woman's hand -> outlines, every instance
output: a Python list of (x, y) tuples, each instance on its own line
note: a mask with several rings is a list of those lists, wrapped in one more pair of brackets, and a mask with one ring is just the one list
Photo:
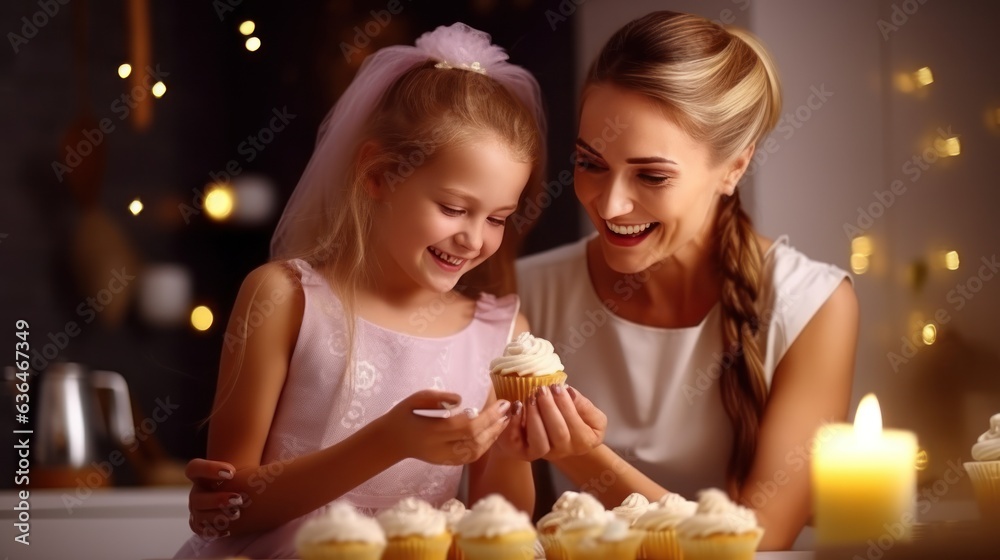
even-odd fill
[(592, 402), (573, 388), (563, 385), (539, 388), (526, 404), (515, 403), (513, 425), (506, 430), (499, 441), (499, 445), (504, 452), (519, 459), (529, 461), (541, 458), (551, 460), (585, 454), (602, 443), (607, 425), (607, 418)]
[(229, 526), (221, 520), (236, 520), (239, 516), (239, 507), (243, 505), (243, 499), (240, 494), (227, 491), (221, 488), (226, 481), (233, 478), (234, 466), (225, 462), (196, 458), (189, 461), (184, 473), (193, 483), (189, 496), (189, 525), (192, 531), (204, 538), (228, 536), (214, 528)]
[[(415, 458), (432, 464), (449, 465), (463, 465), (476, 461), (490, 448), (510, 422), (510, 402), (503, 400), (496, 401), (480, 412), (470, 413), (471, 408), (464, 408), (459, 405), (461, 397), (457, 394), (431, 390), (424, 390), (416, 393), (400, 402), (385, 415), (371, 423), (383, 432), (386, 443), (397, 447), (404, 458)], [(415, 415), (412, 411), (416, 409), (440, 409), (443, 403), (455, 407), (451, 418), (428, 418)]]

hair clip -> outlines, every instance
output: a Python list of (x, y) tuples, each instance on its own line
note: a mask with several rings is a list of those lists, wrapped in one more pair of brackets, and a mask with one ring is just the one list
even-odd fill
[(471, 71), (485, 75), (486, 71), (478, 61), (467, 64), (463, 63), (458, 65), (453, 65), (446, 61), (441, 61), (435, 64), (435, 68), (448, 69), (462, 69)]

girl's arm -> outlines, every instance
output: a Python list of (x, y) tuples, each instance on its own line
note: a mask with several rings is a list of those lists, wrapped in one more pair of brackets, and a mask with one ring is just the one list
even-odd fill
[[(446, 420), (421, 418), (410, 413), (414, 408), (436, 408), (441, 401), (459, 402), (459, 395), (434, 391), (419, 391), (339, 444), (307, 454), (291, 447), (277, 452), (278, 460), (261, 465), (261, 459), (302, 319), (304, 299), (296, 278), (280, 264), (270, 263), (252, 272), (241, 288), (227, 332), (221, 360), (219, 385), (209, 433), (208, 458), (229, 463), (236, 467), (233, 479), (222, 484), (219, 491), (241, 494), (244, 498), (236, 519), (222, 519), (228, 526), (212, 523), (216, 531), (239, 534), (273, 528), (326, 504), (403, 459), (412, 457), (438, 464), (462, 464), (480, 458), (505, 427), (505, 414), (494, 405), (474, 420), (461, 415)], [(264, 320), (246, 321), (247, 313), (264, 315)]]
[[(749, 476), (737, 494), (737, 501), (754, 510), (765, 533), (759, 549), (764, 550), (788, 549), (808, 519), (810, 511), (810, 451), (814, 434), (822, 423), (845, 419), (850, 398), (858, 331), (858, 302), (852, 287), (846, 279), (833, 293), (799, 335), (780, 362), (775, 372), (762, 421), (754, 462)], [(594, 494), (609, 508), (616, 506), (631, 492), (641, 493), (651, 500), (658, 499), (668, 491), (627, 463), (606, 446), (602, 445), (584, 455), (553, 460), (552, 464), (583, 489)]]
[(844, 280), (797, 337), (776, 368), (760, 429), (757, 449), (751, 471), (739, 494), (739, 502), (755, 510), (760, 524), (765, 530), (760, 550), (777, 550), (789, 548), (810, 516), (810, 454), (816, 431), (822, 423), (845, 420), (850, 400), (859, 324), (859, 312), (857, 298), (849, 281)]
[(262, 465), (261, 459), (297, 337), (304, 308), (304, 296), (296, 276), (281, 264), (268, 263), (251, 272), (240, 289), (225, 335), (221, 357), (219, 379), (208, 436), (208, 458), (229, 462), (236, 468), (233, 479), (222, 484), (220, 491), (244, 495), (237, 519), (213, 521), (217, 530), (237, 534), (272, 527), (311, 511), (392, 465), (400, 459), (388, 446), (375, 445), (377, 437), (373, 430), (364, 430), (336, 446), (302, 457), (296, 449), (278, 454), (284, 460)]
[[(518, 458), (514, 454), (504, 452), (503, 445), (507, 432), (520, 430), (523, 413), (523, 405), (519, 407), (510, 402), (511, 422), (501, 439), (481, 458), (470, 465), (469, 476), (469, 496), (470, 506), (483, 497), (491, 493), (500, 493), (515, 506), (531, 515), (534, 509), (535, 491), (530, 462)], [(519, 313), (515, 323), (514, 333), (529, 332), (529, 326), (525, 317)], [(491, 389), (486, 407), (491, 406), (496, 400), (495, 392)]]

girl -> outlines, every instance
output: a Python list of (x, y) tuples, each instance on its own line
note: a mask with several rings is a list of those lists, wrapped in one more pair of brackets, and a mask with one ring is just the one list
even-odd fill
[[(503, 239), (514, 234), (503, 226), (517, 207), (526, 185), (540, 185), (543, 122), (536, 81), (524, 70), (506, 62), (507, 55), (483, 33), (457, 23), (422, 36), (413, 47), (389, 47), (370, 57), (322, 126), (315, 151), (281, 219), (272, 242), (272, 261), (251, 272), (241, 287), (227, 331), (208, 442), (208, 455), (235, 467), (219, 490), (230, 509), (212, 528), (219, 537), (193, 537), (176, 556), (293, 557), (292, 537), (303, 521), (333, 500), (346, 500), (371, 515), (407, 496), (417, 496), (437, 505), (456, 496), (463, 465), (468, 463), (470, 500), (497, 491), (530, 512), (534, 498), (529, 464), (493, 445), (514, 416), (509, 402), (496, 400), (485, 372), (490, 359), (500, 354), (513, 333), (528, 330), (514, 294), (498, 298), (483, 291), (512, 292), (510, 252), (498, 254)], [(413, 410), (458, 406), (461, 402), (472, 412), (441, 420), (416, 416)], [(250, 310), (266, 310), (263, 324), (247, 324)]]

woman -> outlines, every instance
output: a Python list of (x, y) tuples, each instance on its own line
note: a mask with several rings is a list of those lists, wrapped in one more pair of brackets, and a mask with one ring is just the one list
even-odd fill
[[(765, 533), (760, 549), (788, 549), (809, 517), (809, 442), (819, 424), (847, 416), (858, 327), (858, 303), (846, 272), (811, 260), (790, 247), (785, 237), (774, 241), (759, 236), (740, 206), (739, 183), (759, 142), (773, 129), (780, 115), (780, 87), (771, 59), (754, 37), (691, 15), (657, 11), (627, 24), (610, 39), (591, 68), (583, 90), (575, 178), (575, 192), (598, 232), (587, 239), (519, 262), (519, 288), (525, 313), (535, 333), (554, 342), (576, 391), (538, 394), (536, 406), (526, 406), (525, 456), (548, 458), (564, 488), (574, 486), (593, 492), (610, 508), (634, 491), (654, 500), (671, 490), (691, 498), (701, 487), (720, 486), (756, 512)], [(194, 491), (191, 506), (200, 517), (222, 498), (208, 491)], [(222, 464), (195, 460), (188, 466), (191, 477), (211, 480)], [(606, 444), (598, 444), (604, 424), (595, 407), (607, 415)]]

